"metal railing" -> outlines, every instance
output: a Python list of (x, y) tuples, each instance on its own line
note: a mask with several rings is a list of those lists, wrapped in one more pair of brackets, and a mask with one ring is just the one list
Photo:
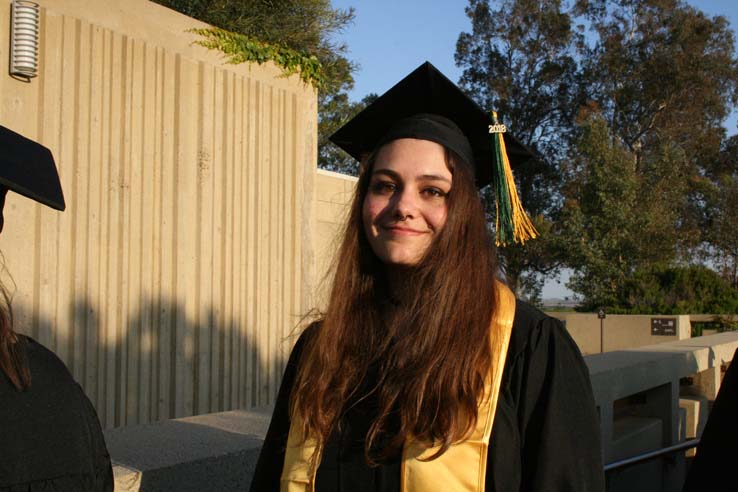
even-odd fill
[(628, 467), (668, 455), (695, 447), (699, 444), (700, 439), (696, 438), (690, 440), (684, 441), (677, 444), (631, 457), (609, 463), (604, 466), (604, 471), (607, 472)]

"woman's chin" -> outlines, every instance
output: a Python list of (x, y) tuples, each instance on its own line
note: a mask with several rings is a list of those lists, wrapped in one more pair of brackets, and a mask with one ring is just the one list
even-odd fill
[(419, 259), (416, 255), (404, 254), (390, 254), (383, 260), (385, 264), (389, 267), (404, 268), (410, 268), (415, 266), (419, 264)]

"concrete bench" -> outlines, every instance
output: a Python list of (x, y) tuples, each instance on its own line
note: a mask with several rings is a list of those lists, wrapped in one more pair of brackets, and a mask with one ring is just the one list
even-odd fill
[(105, 431), (105, 439), (112, 458), (116, 492), (192, 492), (215, 491), (223, 492), (248, 490), (261, 446), (267, 430), (271, 414), (271, 407), (250, 411), (239, 410), (157, 422), (152, 424), (119, 428)]

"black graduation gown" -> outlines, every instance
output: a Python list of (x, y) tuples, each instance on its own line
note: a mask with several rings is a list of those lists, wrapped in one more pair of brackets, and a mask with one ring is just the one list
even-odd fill
[(22, 337), (25, 342), (32, 380), (32, 387), (19, 393), (0, 370), (0, 492), (113, 491), (113, 478), (110, 459), (96, 412), (80, 386), (76, 383), (63, 362), (52, 352), (31, 338)]
[[(604, 491), (604, 478), (601, 457), (598, 420), (588, 372), (578, 348), (559, 321), (547, 316), (524, 302), (518, 300), (487, 461), (486, 491), (504, 492), (523, 491)], [(371, 410), (366, 407), (353, 408), (342, 420), (342, 432), (335, 432), (327, 444), (316, 477), (316, 492), (400, 492), (400, 462), (397, 458), (377, 467), (368, 467), (364, 457), (363, 440), (371, 420)], [(293, 349), (276, 402), (274, 412), (256, 468), (251, 488), (252, 492), (278, 491), (289, 427), (289, 398), (303, 341), (304, 334)]]
[(702, 434), (696, 453), (683, 488), (684, 492), (711, 491), (738, 491), (738, 478), (735, 471), (736, 461), (738, 457), (738, 350), (736, 350), (731, 363), (724, 377), (719, 391)]

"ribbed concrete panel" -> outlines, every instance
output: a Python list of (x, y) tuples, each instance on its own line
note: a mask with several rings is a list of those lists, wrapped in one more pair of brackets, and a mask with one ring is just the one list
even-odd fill
[[(6, 265), (16, 285), (14, 300), (16, 327), (57, 352), (94, 403), (105, 428), (267, 404), (273, 401), (293, 339), (288, 336), (310, 305), (314, 255), (309, 223), (312, 219), (316, 130), (315, 93), (294, 77), (285, 80), (274, 67), (222, 65), (209, 53), (181, 49), (184, 30), (177, 31), (175, 49), (163, 44), (160, 31), (149, 39), (138, 22), (134, 34), (108, 27), (78, 13), (69, 14), (80, 2), (49, 1), (42, 15), (41, 74), (29, 84), (0, 75), (0, 123), (47, 145), (56, 157), (68, 208), (61, 214), (12, 193), (5, 208), (6, 228), (0, 237)], [(182, 15), (136, 0), (136, 9), (152, 9), (151, 29), (188, 23)], [(0, 39), (8, 39), (9, 6), (0, 5)], [(6, 59), (7, 46), (0, 42), (0, 55)], [(7, 274), (2, 283), (13, 288)]]
[(320, 308), (325, 309), (330, 296), (337, 253), (339, 251), (348, 218), (358, 178), (321, 169), (316, 172), (315, 217), (312, 225), (315, 229), (314, 240), (314, 250), (316, 254), (316, 271), (318, 275), (316, 282), (314, 304)]

